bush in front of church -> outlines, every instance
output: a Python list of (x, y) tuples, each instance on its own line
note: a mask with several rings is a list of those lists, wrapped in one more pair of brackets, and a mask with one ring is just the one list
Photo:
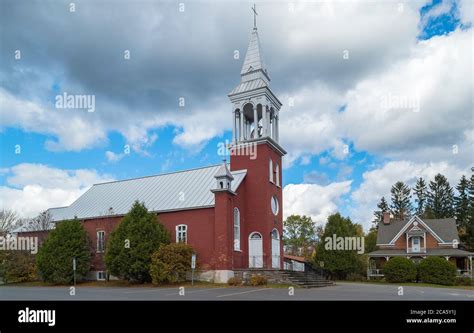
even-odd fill
[(422, 282), (429, 283), (445, 285), (454, 285), (456, 280), (456, 266), (444, 258), (440, 257), (428, 257), (422, 260), (418, 266), (420, 279)]
[(158, 220), (156, 214), (149, 212), (143, 203), (136, 201), (129, 212), (125, 215), (121, 222), (111, 234), (108, 242), (106, 246), (105, 263), (106, 267), (110, 274), (122, 279), (132, 282), (142, 283), (151, 281), (149, 270), (152, 254), (163, 244), (168, 244), (170, 241), (170, 234)]
[(27, 251), (0, 251), (0, 279), (5, 283), (15, 283), (33, 281), (37, 279), (35, 259), (35, 255), (34, 255)]
[(258, 275), (253, 275), (250, 279), (250, 285), (253, 286), (257, 286), (266, 285), (267, 283), (267, 279), (265, 276), (257, 274)]
[(183, 243), (173, 243), (166, 245), (161, 245), (159, 249), (153, 254), (150, 269), (150, 276), (151, 274), (153, 284), (177, 283), (186, 281), (186, 275), (191, 269), (191, 264), (193, 249), (191, 246)]
[(417, 276), (417, 270), (415, 264), (411, 260), (404, 257), (395, 257), (388, 260), (385, 264), (383, 268), (385, 279), (389, 282), (397, 283), (402, 282), (408, 282), (415, 281)]
[(59, 284), (69, 284), (74, 282), (73, 258), (76, 258), (76, 280), (79, 281), (85, 278), (90, 268), (91, 253), (90, 246), (90, 241), (86, 231), (80, 221), (76, 219), (58, 223), (53, 231), (52, 230), (39, 250), (36, 259), (37, 269), (42, 280), (50, 283)]

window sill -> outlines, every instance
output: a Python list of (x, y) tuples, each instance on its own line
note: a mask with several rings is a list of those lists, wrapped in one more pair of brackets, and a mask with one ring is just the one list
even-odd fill
[(240, 249), (234, 249), (234, 252), (238, 252), (242, 253), (243, 251)]

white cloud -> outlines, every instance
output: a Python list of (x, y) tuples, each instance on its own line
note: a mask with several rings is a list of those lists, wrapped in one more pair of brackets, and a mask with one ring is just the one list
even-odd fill
[(366, 228), (370, 227), (374, 211), (379, 200), (384, 195), (388, 202), (390, 199), (390, 190), (392, 185), (397, 181), (402, 181), (412, 187), (415, 183), (417, 178), (422, 177), (428, 182), (434, 178), (436, 174), (440, 173), (446, 176), (450, 182), (451, 186), (455, 186), (463, 173), (467, 175), (470, 173), (469, 169), (461, 169), (446, 162), (428, 163), (417, 163), (410, 161), (392, 161), (379, 168), (364, 173), (361, 185), (351, 193), (352, 204), (350, 210), (350, 215), (354, 221), (361, 224)]
[(105, 155), (108, 161), (113, 163), (116, 162), (120, 161), (126, 155), (123, 153), (115, 153), (111, 151), (107, 151), (106, 150)]
[(98, 174), (95, 170), (84, 169), (66, 170), (55, 168), (40, 164), (34, 164), (24, 163), (13, 166), (6, 171), (4, 175), (6, 178), (6, 185), (0, 187), (0, 205), (2, 209), (12, 209), (16, 211), (23, 217), (35, 217), (39, 212), (52, 207), (65, 206), (70, 204), (88, 189), (92, 184), (114, 180), (111, 176)]
[[(467, 141), (472, 127), (472, 105), (473, 83), (472, 76), (465, 74), (472, 65), (472, 30), (458, 30), (447, 36), (437, 36), (417, 44), (410, 57), (394, 64), (385, 71), (362, 81), (352, 90), (347, 93), (347, 110), (341, 115), (340, 120), (347, 136), (353, 140), (357, 149), (401, 159), (409, 158), (418, 161), (432, 160), (436, 161), (449, 159), (455, 163), (463, 160), (465, 164), (473, 152)], [(419, 104), (419, 112), (414, 112), (414, 107), (403, 107), (401, 100), (413, 102), (412, 106)], [(453, 156), (452, 147), (455, 143), (460, 147), (460, 156)]]
[(344, 181), (323, 186), (316, 184), (290, 184), (284, 187), (283, 192), (283, 199), (284, 203), (283, 207), (284, 217), (285, 218), (293, 214), (305, 215), (310, 216), (315, 223), (319, 224), (323, 224), (327, 221), (327, 217), (331, 214), (336, 212), (340, 198), (345, 194), (349, 193), (351, 186), (351, 181)]

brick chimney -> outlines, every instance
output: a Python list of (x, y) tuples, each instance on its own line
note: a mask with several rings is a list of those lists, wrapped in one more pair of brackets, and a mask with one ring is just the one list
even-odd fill
[(390, 212), (383, 212), (383, 216), (382, 221), (383, 219), (383, 224), (386, 225), (390, 224)]

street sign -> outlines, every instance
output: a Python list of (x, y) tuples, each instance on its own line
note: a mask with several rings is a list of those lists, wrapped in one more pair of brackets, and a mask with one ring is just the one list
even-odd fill
[(194, 271), (196, 267), (196, 254), (193, 253), (192, 256), (191, 264), (192, 272), (192, 285), (194, 285)]
[(73, 270), (76, 271), (76, 259), (74, 256), (73, 261)]

